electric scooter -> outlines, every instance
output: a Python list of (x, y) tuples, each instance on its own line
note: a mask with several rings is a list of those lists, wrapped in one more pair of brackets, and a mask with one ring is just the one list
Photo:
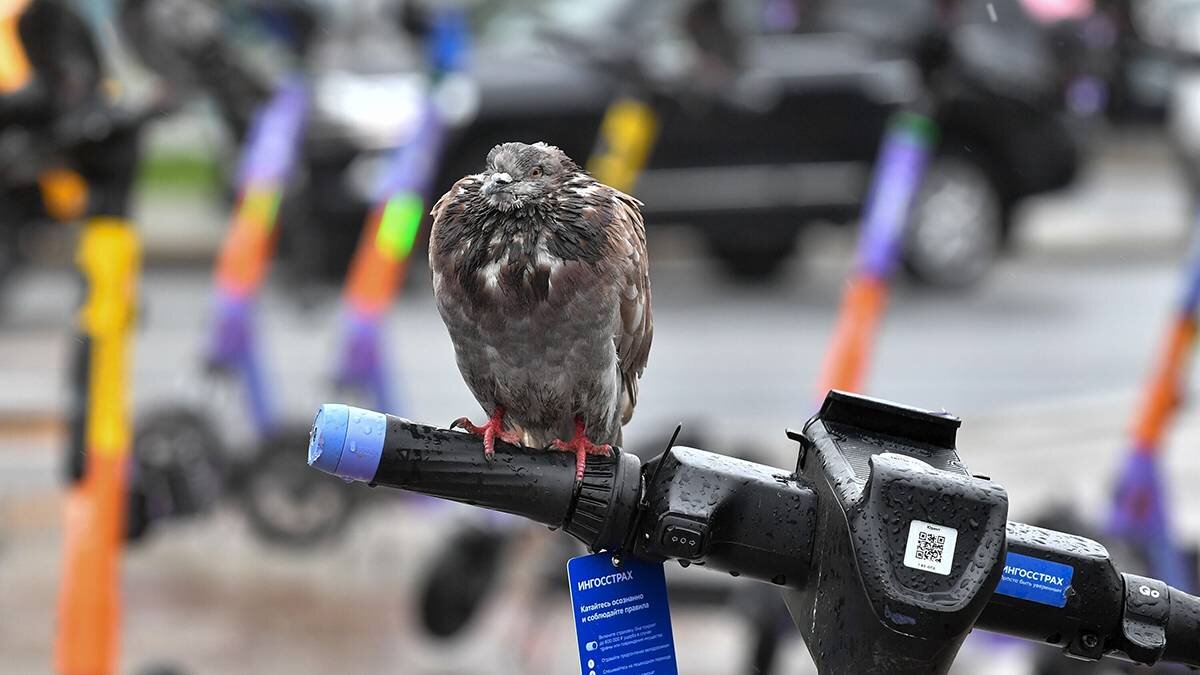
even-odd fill
[(8, 43), (5, 53), (6, 69), (16, 61), (23, 63), (25, 80), (4, 101), (9, 122), (21, 120), (4, 131), (30, 131), (19, 160), (4, 163), (7, 170), (34, 176), (75, 176), (75, 216), (82, 220), (76, 260), (83, 288), (70, 371), (71, 394), (67, 412), (68, 441), (64, 450), (65, 495), (61, 582), (58, 589), (53, 668), (60, 673), (109, 673), (117, 670), (121, 623), (120, 573), (130, 485), (137, 480), (130, 457), (131, 430), (128, 389), (130, 339), (138, 316), (137, 290), (141, 255), (138, 233), (129, 219), (130, 197), (138, 163), (142, 127), (173, 107), (166, 94), (141, 106), (107, 96), (100, 87), (101, 61), (90, 28), (67, 3), (48, 0), (26, 4), (18, 18), (5, 16), (0, 29), (8, 40), (20, 33), (21, 44)]

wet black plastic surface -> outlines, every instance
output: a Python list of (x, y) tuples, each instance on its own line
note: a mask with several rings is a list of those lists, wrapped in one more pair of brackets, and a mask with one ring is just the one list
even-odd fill
[[(481, 439), (466, 433), (439, 429), (388, 415), (384, 448), (373, 483), (407, 490), (522, 516), (558, 528), (566, 522), (575, 495), (574, 456), (567, 453), (530, 449), (497, 441), (494, 457), (491, 461), (485, 458)], [(591, 457), (589, 463), (614, 461), (609, 458)]]
[(812, 488), (781, 469), (678, 445), (647, 464), (646, 505), (637, 526), (636, 552), (644, 557), (676, 559), (741, 576), (796, 588), (802, 587), (806, 581), (814, 544), (816, 499)]
[[(1003, 489), (989, 481), (969, 476), (954, 451), (955, 419), (832, 391), (820, 414), (805, 427), (808, 449), (802, 472), (819, 493), (814, 576), (806, 589), (784, 594), (793, 617), (822, 672), (941, 673), (947, 670), (1000, 578), (1004, 553), (1007, 498)], [(957, 544), (943, 553), (952, 557), (946, 575), (906, 566), (905, 550), (914, 520), (956, 529)], [(829, 413), (833, 430), (825, 425)]]
[[(957, 419), (834, 392), (821, 413), (806, 425), (796, 473), (679, 445), (642, 465), (635, 456), (615, 450), (612, 457), (590, 456), (582, 482), (575, 483), (573, 456), (498, 443), (494, 461), (487, 461), (477, 436), (425, 426), (390, 416), (376, 483), (515, 514), (565, 530), (594, 549), (613, 550), (651, 560), (675, 560), (783, 586), (788, 607), (821, 673), (946, 673), (967, 633), (975, 627), (1059, 645), (1076, 658), (1097, 659), (1107, 655), (1148, 663), (1164, 660), (1200, 666), (1200, 599), (1156, 581), (1119, 573), (1102, 545), (1082, 537), (1006, 521), (1007, 499), (1003, 489), (984, 478), (969, 475), (954, 447)], [(1063, 607), (994, 594), (1008, 551), (1070, 566), (1073, 574)], [(954, 529), (956, 540), (944, 574), (906, 565), (905, 549), (914, 520)]]

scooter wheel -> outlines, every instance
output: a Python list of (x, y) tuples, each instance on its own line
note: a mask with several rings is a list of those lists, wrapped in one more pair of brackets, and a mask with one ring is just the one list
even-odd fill
[(242, 505), (253, 531), (263, 540), (273, 544), (294, 548), (308, 548), (339, 535), (357, 507), (356, 487), (344, 484), (308, 467), (302, 451), (307, 443), (309, 427), (293, 426), (265, 440), (256, 458), (248, 468), (242, 488)]
[(216, 505), (225, 490), (228, 467), (221, 442), (207, 417), (195, 411), (184, 408), (168, 408), (145, 415), (136, 427), (132, 451), (129, 486), (130, 501), (126, 526), (126, 537), (130, 542), (140, 540), (155, 523), (171, 518), (185, 517), (209, 511)]
[(440, 639), (450, 639), (464, 629), (478, 613), (493, 589), (499, 574), (507, 545), (517, 533), (508, 529), (493, 530), (474, 527), (469, 527), (456, 533), (431, 563), (430, 572), (420, 585), (419, 600), (420, 621), (430, 635)]

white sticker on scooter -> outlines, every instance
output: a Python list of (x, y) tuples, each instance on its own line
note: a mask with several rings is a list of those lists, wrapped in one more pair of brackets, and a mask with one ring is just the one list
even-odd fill
[(952, 528), (917, 520), (912, 520), (910, 526), (904, 560), (904, 566), (941, 575), (950, 575), (957, 538), (957, 530)]

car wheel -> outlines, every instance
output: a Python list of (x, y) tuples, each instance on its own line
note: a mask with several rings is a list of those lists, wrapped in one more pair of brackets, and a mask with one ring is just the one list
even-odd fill
[(912, 208), (906, 232), (902, 260), (907, 273), (917, 281), (934, 287), (951, 288), (967, 287), (979, 281), (989, 270), (999, 255), (1004, 227), (1004, 212), (1000, 195), (989, 173), (973, 159), (956, 155), (941, 155), (932, 160)]
[(729, 274), (742, 281), (759, 283), (769, 281), (778, 275), (796, 248), (797, 230), (793, 228), (763, 229), (750, 233), (743, 229), (729, 226), (711, 228), (707, 233), (709, 249)]

